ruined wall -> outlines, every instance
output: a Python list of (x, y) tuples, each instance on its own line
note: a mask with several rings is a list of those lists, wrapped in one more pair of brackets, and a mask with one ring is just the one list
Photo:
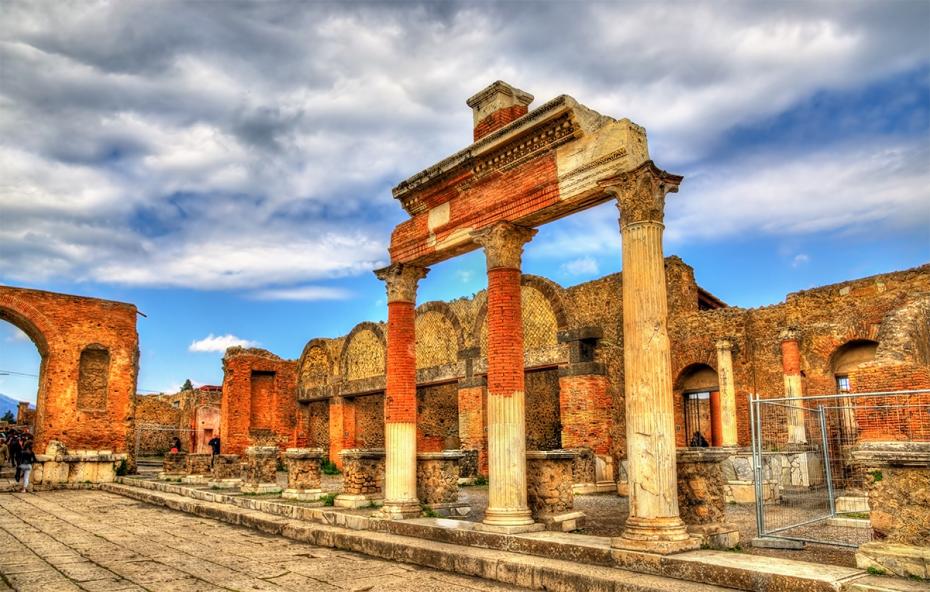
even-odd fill
[(354, 408), (355, 420), (355, 447), (363, 449), (376, 448), (384, 448), (385, 443), (384, 431), (385, 427), (384, 420), (384, 398), (383, 394), (354, 397), (351, 402)]
[(17, 326), (33, 340), (42, 358), (36, 414), (36, 450), (43, 450), (50, 440), (60, 440), (70, 449), (109, 449), (118, 452), (131, 452), (133, 432), (133, 409), (138, 359), (138, 337), (136, 329), (136, 307), (130, 304), (20, 288), (0, 287), (0, 318)]
[(249, 445), (275, 445), (282, 449), (296, 443), (297, 411), (297, 362), (282, 359), (267, 351), (259, 349), (234, 347), (227, 350), (223, 358), (224, 378), (222, 397), (220, 430), (222, 435), (224, 453), (242, 454)]
[(417, 452), (436, 452), (448, 449), (459, 449), (458, 383), (447, 383), (417, 389)]

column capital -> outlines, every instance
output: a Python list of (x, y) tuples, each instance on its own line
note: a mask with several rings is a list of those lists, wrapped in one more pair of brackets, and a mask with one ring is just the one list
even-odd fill
[(386, 284), (387, 299), (388, 303), (395, 302), (405, 302), (416, 303), (417, 282), (429, 273), (429, 268), (406, 264), (397, 263), (374, 271), (375, 275)]
[(779, 335), (779, 339), (781, 342), (790, 341), (798, 341), (800, 337), (800, 330), (796, 327), (787, 327), (780, 330)]
[(664, 222), (665, 194), (677, 192), (683, 177), (671, 174), (659, 168), (650, 160), (630, 171), (602, 180), (598, 183), (604, 190), (617, 198), (617, 206), (620, 211), (621, 227), (640, 222)]
[(718, 351), (728, 351), (732, 350), (734, 345), (732, 340), (728, 338), (721, 338), (716, 341), (715, 346)]
[(500, 268), (520, 270), (523, 248), (524, 244), (530, 241), (537, 232), (537, 230), (502, 221), (496, 223), (488, 228), (473, 232), (471, 236), (475, 242), (483, 247), (486, 255), (488, 270)]

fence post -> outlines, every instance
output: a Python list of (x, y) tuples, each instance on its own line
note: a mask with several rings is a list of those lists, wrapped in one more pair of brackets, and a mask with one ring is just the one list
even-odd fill
[(824, 406), (821, 404), (819, 407), (819, 416), (824, 464), (825, 475), (831, 518), (836, 515), (835, 501), (832, 478), (829, 445), (827, 434), (827, 426)]
[(764, 504), (763, 493), (761, 461), (761, 446), (760, 427), (757, 423), (759, 412), (757, 401), (754, 400), (752, 393), (748, 393), (749, 403), (751, 438), (751, 449), (753, 461), (753, 468), (754, 482), (757, 535), (762, 538), (764, 531), (764, 517), (762, 505)]

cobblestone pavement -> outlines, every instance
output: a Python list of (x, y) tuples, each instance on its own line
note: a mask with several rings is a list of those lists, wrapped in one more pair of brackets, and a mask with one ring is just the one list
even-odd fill
[(380, 592), (502, 592), (513, 587), (447, 573), (304, 544), (207, 519), (190, 516), (99, 491), (58, 491), (35, 494), (0, 494), (0, 591), (12, 590), (52, 592), (85, 591), (139, 591), (202, 592), (222, 590), (327, 592), (340, 590)]

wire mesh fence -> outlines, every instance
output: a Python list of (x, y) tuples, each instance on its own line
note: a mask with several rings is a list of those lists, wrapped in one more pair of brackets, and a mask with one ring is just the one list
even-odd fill
[(930, 390), (864, 393), (842, 393), (834, 395), (761, 399), (750, 395), (750, 406), (754, 483), (756, 491), (756, 516), (758, 535), (854, 547), (872, 539), (864, 470), (854, 462), (853, 453), (861, 443), (880, 441), (930, 441)]

